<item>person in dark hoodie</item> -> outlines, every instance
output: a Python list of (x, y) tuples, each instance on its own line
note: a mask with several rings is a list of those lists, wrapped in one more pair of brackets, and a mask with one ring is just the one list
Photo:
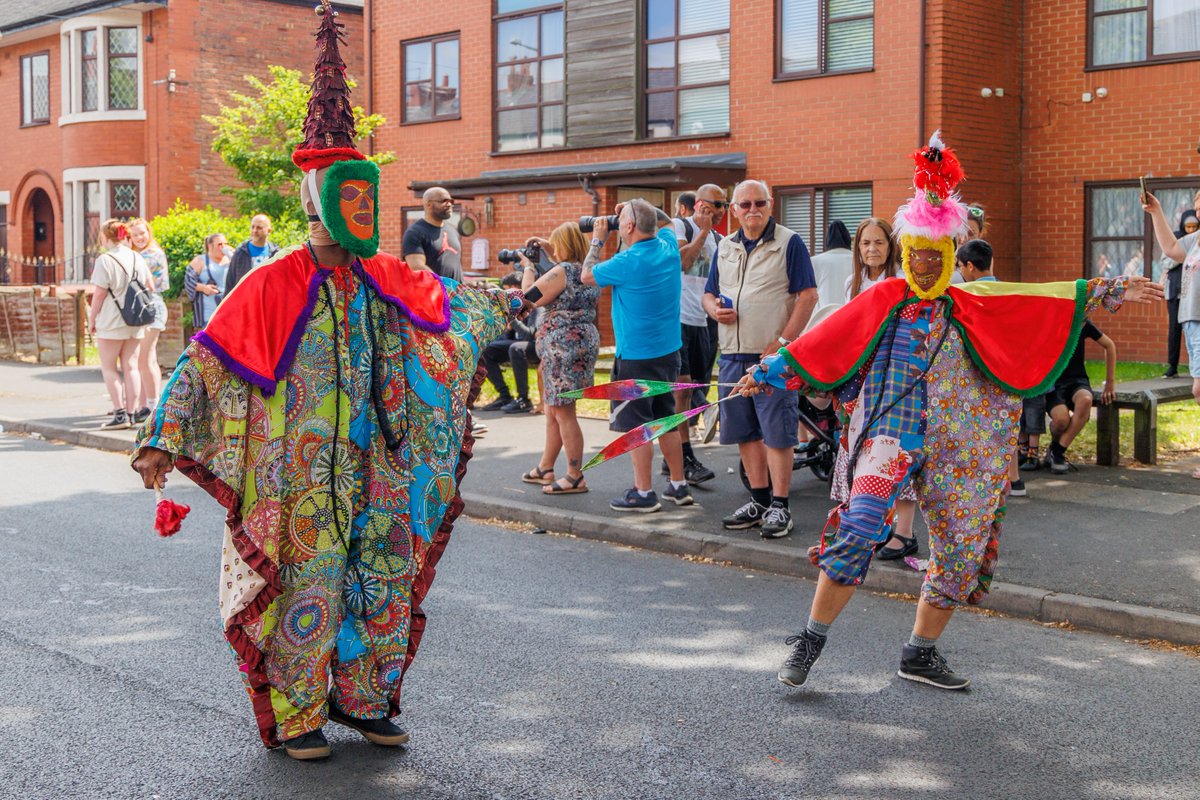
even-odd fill
[[(1182, 263), (1175, 263), (1166, 271), (1165, 278), (1168, 318), (1168, 367), (1163, 377), (1177, 377), (1180, 355), (1180, 343), (1182, 335), (1182, 325), (1178, 318), (1182, 271)], [(1180, 238), (1200, 230), (1200, 217), (1194, 209), (1187, 209), (1181, 215), (1176, 237)]]
[(231, 258), (226, 278), (224, 295), (228, 295), (241, 279), (254, 268), (273, 258), (280, 248), (269, 240), (272, 227), (270, 218), (264, 214), (258, 214), (251, 219), (251, 237), (243, 242), (234, 252)]

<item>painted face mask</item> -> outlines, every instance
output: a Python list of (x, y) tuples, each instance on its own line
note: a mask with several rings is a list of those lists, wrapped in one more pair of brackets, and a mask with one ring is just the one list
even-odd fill
[(379, 241), (377, 196), (379, 177), (379, 167), (370, 161), (341, 161), (331, 165), (325, 174), (321, 189), (321, 218), (333, 239), (348, 251), (361, 257), (371, 257), (377, 253)]
[(906, 234), (901, 237), (902, 263), (906, 281), (914, 293), (922, 299), (931, 300), (944, 294), (951, 281), (954, 268), (954, 248), (952, 239), (944, 238), (935, 241), (925, 237)]

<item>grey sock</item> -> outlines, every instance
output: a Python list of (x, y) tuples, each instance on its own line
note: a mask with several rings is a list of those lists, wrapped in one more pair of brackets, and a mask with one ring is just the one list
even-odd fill
[(806, 625), (806, 630), (813, 635), (822, 638), (826, 637), (831, 627), (831, 623), (829, 624), (819, 622), (810, 616)]
[(936, 645), (937, 639), (928, 639), (920, 637), (913, 632), (910, 636), (909, 645), (915, 647), (925, 649), (933, 647)]

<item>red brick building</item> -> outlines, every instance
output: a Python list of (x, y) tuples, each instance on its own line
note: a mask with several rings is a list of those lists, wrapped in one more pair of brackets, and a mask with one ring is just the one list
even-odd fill
[[(825, 221), (841, 217), (851, 228), (868, 213), (889, 218), (911, 189), (909, 154), (938, 127), (966, 164), (965, 199), (985, 205), (1000, 278), (1038, 281), (1131, 271), (1158, 276), (1150, 231), (1136, 200), (1137, 177), (1145, 174), (1173, 213), (1200, 187), (1200, 118), (1194, 100), (1200, 54), (1200, 0), (1043, 0), (888, 0), (467, 0), (447, 9), (403, 0), (369, 0), (366, 10), (371, 80), (364, 103), (390, 120), (372, 146), (396, 152), (400, 160), (384, 169), (384, 207), (409, 209), (384, 223), (384, 246), (395, 250), (421, 190), (434, 183), (450, 187), (479, 230), (464, 242), (464, 258), (499, 272), (494, 253), (580, 214), (607, 213), (619, 199), (640, 195), (673, 209), (674, 194), (709, 180), (729, 186), (745, 176), (766, 180), (773, 187), (775, 214), (819, 252)], [(1119, 344), (1121, 358), (1163, 360), (1165, 310), (1135, 308), (1102, 323)]]
[[(211, 129), (201, 115), (214, 113), (228, 91), (243, 88), (242, 75), (266, 76), (268, 64), (312, 70), (311, 35), (315, 25), (312, 3), (305, 0), (101, 0), (16, 0), (0, 4), (0, 92), (6, 112), (0, 122), (5, 157), (0, 160), (0, 250), (12, 256), (0, 261), (0, 282), (67, 282), (87, 279), (87, 250), (95, 247), (95, 228), (107, 216), (153, 216), (169, 208), (178, 197), (193, 205), (230, 206), (220, 188), (234, 184), (233, 174), (210, 149)], [(339, 3), (352, 40), (362, 42), (362, 0)], [(364, 53), (358, 46), (346, 52), (351, 74), (360, 72)], [(40, 269), (25, 262), (41, 258), (50, 265)]]

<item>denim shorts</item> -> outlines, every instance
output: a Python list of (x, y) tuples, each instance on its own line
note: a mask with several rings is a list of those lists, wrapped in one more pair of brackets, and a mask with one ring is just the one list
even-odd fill
[(1190, 320), (1182, 323), (1183, 332), (1189, 359), (1189, 372), (1191, 377), (1200, 379), (1200, 321)]
[[(769, 448), (794, 448), (798, 443), (799, 407), (799, 392), (774, 389), (769, 396), (764, 391), (751, 398), (741, 397), (720, 404), (720, 444), (738, 444), (762, 440)], [(723, 356), (719, 363), (719, 381), (723, 384), (737, 382), (755, 362), (733, 360)], [(719, 397), (726, 397), (731, 392), (731, 386), (720, 386), (718, 390)]]

